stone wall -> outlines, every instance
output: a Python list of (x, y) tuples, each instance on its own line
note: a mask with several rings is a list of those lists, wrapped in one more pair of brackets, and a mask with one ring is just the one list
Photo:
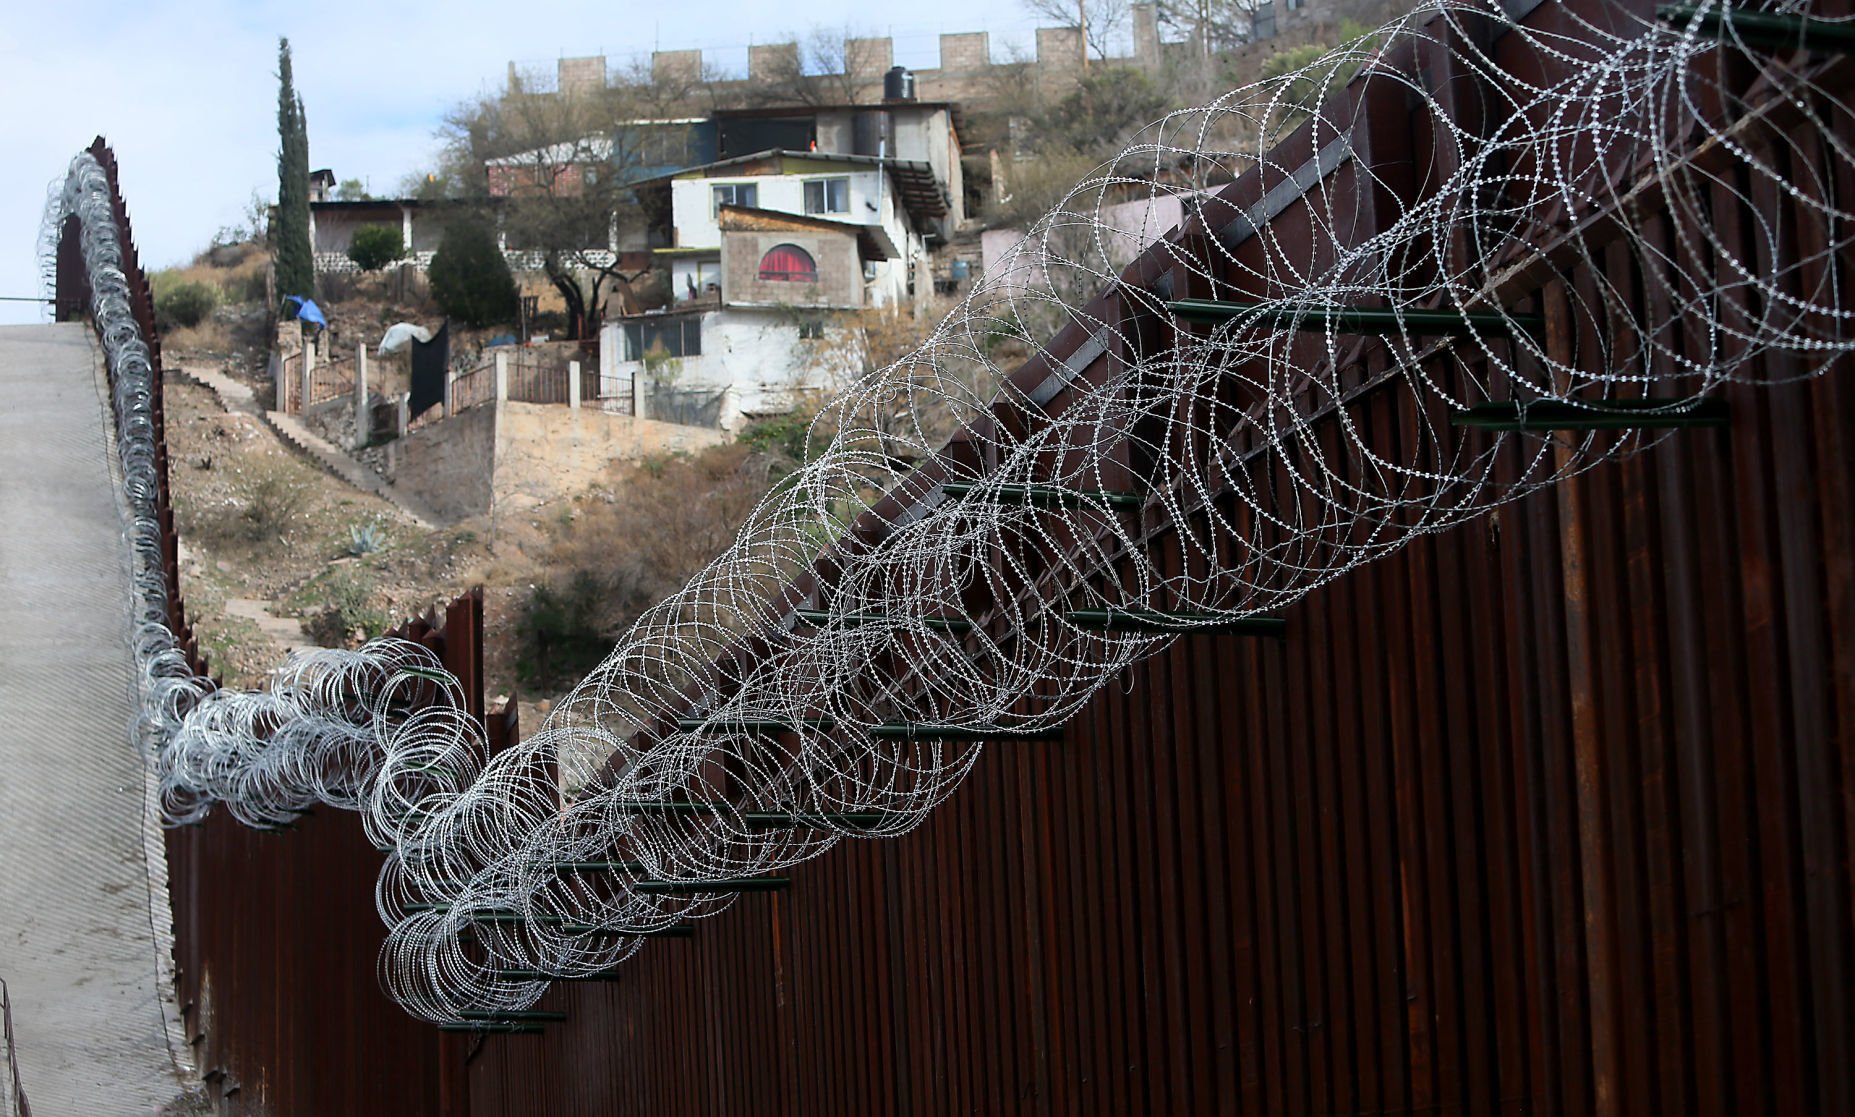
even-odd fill
[(495, 406), (483, 406), (415, 430), (389, 446), (387, 477), (391, 482), (417, 496), (441, 518), (453, 522), (489, 512), (492, 503), (496, 423)]
[(458, 416), (436, 421), (387, 446), (368, 453), (383, 456), (389, 481), (419, 498), (446, 522), (455, 522), (499, 510), (528, 508), (572, 495), (602, 477), (612, 462), (699, 449), (729, 439), (723, 431), (632, 418), (598, 411), (596, 403), (576, 410), (563, 406), (506, 401), (473, 408)]
[[(1036, 29), (1035, 54), (1026, 73), (1011, 63), (993, 63), (988, 33), (982, 31), (940, 34), (938, 66), (914, 69), (917, 98), (924, 101), (986, 102), (998, 96), (1001, 83), (1030, 80), (1043, 98), (1060, 97), (1072, 89), (1081, 70), (1084, 46), (1080, 30), (1073, 26)], [(710, 107), (752, 101), (758, 87), (788, 78), (798, 70), (799, 46), (796, 42), (750, 45), (748, 78), (703, 82), (703, 53), (699, 50), (653, 51), (649, 70), (660, 87), (687, 92), (687, 111), (706, 112)], [(1371, 27), (1412, 6), (1411, 0), (1304, 0), (1291, 9), (1285, 0), (1272, 0), (1273, 41), (1252, 44), (1261, 55), (1319, 40), (1326, 29), (1348, 17)], [(1156, 71), (1191, 51), (1190, 44), (1161, 42), (1156, 5), (1136, 2), (1128, 10), (1133, 53), (1095, 63)], [(893, 41), (886, 37), (846, 39), (843, 50), (858, 103), (874, 103), (883, 99), (882, 77), (894, 58)], [(558, 59), (555, 85), (562, 90), (581, 89), (607, 69), (604, 56)]]
[(495, 434), (496, 457), (492, 485), (494, 502), (500, 510), (518, 510), (572, 495), (604, 476), (612, 463), (672, 453), (694, 451), (729, 439), (725, 432), (606, 413), (585, 407), (578, 409), (511, 401), (482, 411), (497, 411)]

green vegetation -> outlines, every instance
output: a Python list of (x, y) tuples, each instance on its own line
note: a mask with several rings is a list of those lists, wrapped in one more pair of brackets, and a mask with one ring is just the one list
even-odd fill
[(538, 585), (531, 593), (520, 622), (517, 673), (523, 684), (553, 689), (585, 675), (602, 660), (611, 647), (613, 638), (605, 630), (600, 618), (607, 612), (613, 588), (608, 580), (589, 570), (578, 570), (553, 585)]
[(347, 254), (349, 259), (364, 271), (375, 271), (404, 258), (406, 251), (401, 229), (396, 226), (381, 224), (370, 224), (357, 229), (353, 235)]
[(235, 544), (252, 547), (285, 537), (309, 505), (310, 493), (297, 480), (288, 461), (280, 458), (256, 461), (232, 483), (228, 502), (201, 515), (195, 531), (207, 545), (222, 547)]
[(189, 328), (199, 325), (221, 301), (221, 291), (209, 283), (194, 281), (164, 281), (158, 272), (153, 282), (155, 290), (155, 308), (157, 327), (164, 332), (179, 328)]
[(351, 525), (349, 530), (350, 538), (347, 551), (350, 556), (358, 557), (379, 552), (387, 545), (388, 540), (378, 521)]
[(314, 265), (309, 233), (309, 162), (306, 119), (302, 102), (294, 89), (290, 47), (287, 38), (279, 38), (279, 98), (278, 123), (280, 140), (278, 201), (276, 223), (272, 229), (276, 283), (278, 296), (298, 295), (308, 297), (314, 295)]
[(488, 226), (480, 221), (465, 219), (448, 227), (427, 273), (431, 294), (446, 315), (468, 325), (479, 328), (514, 320), (518, 296), (513, 277)]
[(806, 459), (807, 438), (816, 413), (815, 409), (802, 409), (756, 422), (740, 434), (739, 441), (756, 452), (774, 455), (798, 463)]
[(319, 645), (330, 647), (353, 646), (383, 634), (394, 626), (395, 620), (388, 610), (376, 604), (377, 586), (373, 574), (364, 567), (345, 565), (331, 568), (314, 579), (297, 594), (294, 603), (302, 613), (305, 632)]

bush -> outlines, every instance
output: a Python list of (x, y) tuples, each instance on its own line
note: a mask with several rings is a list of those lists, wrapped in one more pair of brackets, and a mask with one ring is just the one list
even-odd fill
[(167, 287), (156, 294), (155, 305), (157, 324), (163, 330), (194, 327), (204, 320), (219, 303), (219, 291), (210, 284), (199, 282), (180, 282)]
[(233, 480), (226, 503), (202, 516), (196, 532), (209, 545), (254, 547), (284, 537), (310, 504), (311, 491), (301, 485), (288, 462), (274, 459), (256, 461)]
[(518, 631), (518, 676), (525, 684), (552, 688), (578, 679), (598, 666), (613, 644), (601, 620), (611, 612), (614, 587), (594, 571), (581, 570), (553, 585), (535, 586), (526, 605)]
[(513, 277), (488, 227), (478, 221), (463, 221), (449, 226), (428, 270), (428, 281), (432, 296), (446, 315), (467, 325), (480, 328), (513, 321), (518, 297)]
[(323, 647), (350, 647), (382, 635), (393, 626), (393, 619), (387, 611), (374, 604), (375, 584), (370, 574), (362, 569), (337, 569), (328, 573), (306, 596), (321, 596), (321, 608), (304, 620), (303, 627), (312, 640)]
[(401, 229), (396, 226), (380, 224), (365, 225), (355, 231), (347, 252), (348, 258), (364, 271), (375, 271), (403, 258), (405, 250)]

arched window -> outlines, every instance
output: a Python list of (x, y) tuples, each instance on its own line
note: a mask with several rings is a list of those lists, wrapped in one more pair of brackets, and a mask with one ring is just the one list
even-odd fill
[(812, 256), (800, 247), (790, 244), (780, 244), (768, 251), (761, 260), (758, 275), (761, 280), (783, 281), (813, 283), (817, 282), (817, 270)]

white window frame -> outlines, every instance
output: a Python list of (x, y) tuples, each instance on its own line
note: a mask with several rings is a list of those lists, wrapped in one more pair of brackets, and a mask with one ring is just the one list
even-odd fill
[[(850, 210), (850, 181), (849, 176), (840, 176), (806, 179), (803, 184), (803, 206), (805, 215), (815, 215), (848, 214)], [(832, 189), (834, 185), (841, 187), (841, 196), (842, 208), (830, 208)], [(818, 188), (820, 208), (814, 209), (812, 205), (812, 192), (814, 185)]]
[[(749, 181), (737, 181), (733, 182), (710, 182), (711, 219), (717, 219), (719, 215), (719, 208), (724, 204), (743, 206), (751, 208), (757, 206), (757, 182)], [(740, 190), (744, 187), (753, 191), (755, 197), (746, 203), (739, 200)], [(731, 192), (730, 200), (724, 203), (721, 199), (721, 191), (724, 187)]]

